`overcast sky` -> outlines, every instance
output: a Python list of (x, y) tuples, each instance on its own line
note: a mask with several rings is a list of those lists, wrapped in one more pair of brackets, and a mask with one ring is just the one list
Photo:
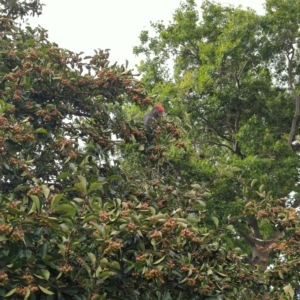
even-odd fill
[[(119, 64), (125, 63), (126, 58), (129, 62), (129, 68), (133, 68), (142, 59), (134, 56), (132, 52), (133, 46), (139, 45), (139, 35), (142, 30), (150, 29), (150, 21), (154, 21), (162, 20), (166, 22), (170, 20), (175, 9), (179, 7), (180, 0), (47, 0), (41, 0), (45, 4), (42, 16), (28, 20), (33, 27), (39, 25), (48, 30), (49, 37), (52, 42), (56, 42), (61, 47), (76, 52), (84, 51), (87, 56), (93, 54), (95, 49), (99, 48), (103, 49), (110, 48), (110, 60), (113, 64), (116, 60)], [(240, 0), (219, 0), (218, 3), (225, 4), (239, 5), (254, 8), (258, 13), (263, 14), (263, 0), (254, 0), (250, 1)], [(200, 5), (202, 1), (196, 0)]]

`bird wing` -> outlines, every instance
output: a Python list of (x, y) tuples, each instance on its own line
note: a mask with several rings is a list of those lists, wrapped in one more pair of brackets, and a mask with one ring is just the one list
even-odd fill
[(149, 114), (151, 113), (149, 113), (145, 115), (144, 120), (144, 125), (148, 128), (152, 125), (153, 121), (153, 117)]

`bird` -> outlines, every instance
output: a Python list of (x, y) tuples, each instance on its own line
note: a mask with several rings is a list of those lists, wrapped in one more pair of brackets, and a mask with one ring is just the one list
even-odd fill
[(153, 142), (154, 134), (154, 125), (155, 125), (159, 122), (162, 115), (164, 114), (165, 110), (161, 103), (157, 103), (148, 114), (145, 115), (144, 120), (144, 125), (146, 129), (146, 135), (148, 143), (152, 143)]

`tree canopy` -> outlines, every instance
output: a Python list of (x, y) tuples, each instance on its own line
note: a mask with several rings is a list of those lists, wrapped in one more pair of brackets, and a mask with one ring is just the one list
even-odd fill
[[(143, 56), (139, 69), (142, 76), (140, 80), (124, 65), (110, 64), (108, 50), (97, 49), (93, 55), (75, 53), (49, 41), (46, 29), (19, 25), (25, 17), (43, 13), (40, 1), (0, 1), (0, 152), (0, 297), (10, 299), (75, 299), (79, 300), (130, 299), (295, 299), (299, 289), (299, 246), (300, 242), (298, 180), (300, 139), (298, 135), (299, 97), (299, 51), (300, 1), (266, 0), (266, 15), (260, 16), (251, 10), (204, 1), (199, 9), (193, 0), (182, 2), (169, 24), (153, 23), (154, 35), (144, 30), (140, 36), (140, 45), (134, 48), (134, 53)], [(156, 103), (162, 103), (167, 113), (153, 128), (153, 142), (148, 142), (142, 116)]]

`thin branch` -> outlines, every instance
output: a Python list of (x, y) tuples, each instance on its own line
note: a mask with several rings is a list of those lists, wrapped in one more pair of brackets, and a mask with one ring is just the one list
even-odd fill
[(199, 113), (198, 117), (204, 121), (218, 136), (225, 140), (229, 142), (231, 142), (233, 141), (229, 138), (221, 134), (215, 127), (212, 123), (213, 122), (211, 122), (202, 115), (196, 107), (197, 112)]
[[(206, 144), (210, 144), (218, 146), (227, 148), (228, 149), (233, 153), (236, 154), (235, 150), (229, 146), (225, 144), (215, 142), (211, 141), (207, 141), (209, 142), (206, 142)], [(203, 144), (205, 144), (204, 142)]]
[(293, 83), (294, 76), (293, 75), (293, 67), (294, 49), (292, 45), (292, 49), (291, 52), (287, 55), (288, 63), (289, 87), (292, 92), (294, 96), (295, 104), (295, 108), (294, 115), (292, 121), (291, 129), (289, 134), (288, 143), (289, 146), (292, 150), (292, 144), (295, 133), (298, 117), (300, 113), (300, 96), (298, 95)]

